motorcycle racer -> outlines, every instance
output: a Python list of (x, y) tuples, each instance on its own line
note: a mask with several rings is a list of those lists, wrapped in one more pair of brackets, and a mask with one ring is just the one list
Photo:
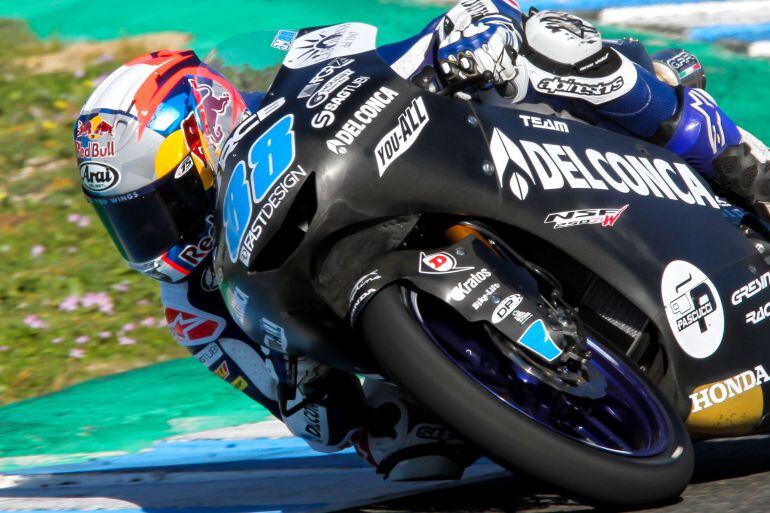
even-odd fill
[[(523, 15), (516, 0), (462, 0), (445, 15), (435, 20), (413, 39), (378, 49), (380, 54), (402, 75), (435, 92), (443, 86), (468, 84), (462, 94), (489, 104), (527, 106), (545, 113), (571, 117), (655, 143), (679, 155), (726, 194), (736, 197), (765, 218), (770, 217), (770, 178), (767, 173), (770, 153), (764, 144), (730, 120), (704, 88), (706, 78), (696, 57), (681, 50), (661, 52), (651, 58), (636, 40), (603, 41), (600, 32), (588, 21), (564, 12), (532, 10), (528, 16)], [(479, 86), (485, 71), (490, 81)]]
[[(227, 311), (212, 270), (214, 169), (220, 147), (244, 113), (259, 110), (260, 96), (241, 93), (213, 70), (201, 77), (201, 64), (193, 52), (156, 52), (130, 62), (107, 79), (86, 103), (74, 130), (84, 190), (129, 266), (161, 282), (162, 298), (172, 335), (210, 370), (262, 404), (317, 450), (332, 452), (354, 443), (361, 454), (392, 480), (457, 477), (471, 458), (460, 442), (449, 437), (438, 442), (420, 437), (420, 427), (433, 426), (393, 386), (369, 379), (363, 389), (355, 377), (300, 358), (297, 368), (298, 395), (282, 406), (279, 391), (289, 371), (282, 349), (282, 328), (263, 318), (265, 340), (253, 341), (243, 333)], [(662, 61), (654, 63), (634, 41), (603, 42), (597, 29), (583, 19), (564, 13), (548, 11), (523, 16), (516, 3), (506, 0), (464, 0), (410, 41), (379, 49), (399, 73), (435, 90), (445, 85), (467, 83), (464, 94), (497, 105), (530, 105), (658, 143), (680, 155), (707, 177), (761, 212), (769, 215), (770, 182), (767, 178), (768, 151), (756, 138), (736, 127), (702, 88), (702, 77), (690, 69), (667, 69)], [(483, 77), (483, 72), (491, 72), (491, 85), (471, 85), (470, 79)]]
[[(87, 100), (75, 125), (74, 136), (83, 190), (129, 267), (158, 281), (171, 335), (209, 370), (261, 404), (315, 450), (334, 453), (355, 443), (364, 458), (391, 480), (458, 478), (469, 461), (459, 441), (448, 436), (438, 440), (418, 435), (427, 428), (430, 433), (442, 428), (431, 423), (390, 384), (368, 379), (363, 389), (357, 377), (300, 357), (291, 369), (283, 350), (286, 343), (282, 328), (263, 318), (264, 340), (253, 341), (240, 329), (228, 311), (213, 272), (214, 226), (213, 217), (216, 161), (225, 140), (246, 113), (259, 109), (260, 94), (241, 94), (225, 78), (202, 63), (192, 51), (159, 51), (134, 59), (110, 75)], [(296, 380), (296, 392), (292, 398), (282, 393), (290, 377)]]

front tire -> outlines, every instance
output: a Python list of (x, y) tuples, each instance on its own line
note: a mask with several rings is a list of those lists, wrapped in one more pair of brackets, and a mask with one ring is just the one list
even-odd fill
[(391, 285), (378, 293), (361, 313), (360, 327), (372, 353), (392, 379), (407, 390), (425, 408), (504, 467), (550, 483), (587, 501), (615, 507), (637, 507), (670, 500), (679, 496), (689, 482), (693, 469), (693, 451), (690, 439), (680, 418), (652, 383), (638, 371), (634, 370), (648, 397), (653, 397), (666, 419), (668, 438), (659, 454), (638, 457), (606, 451), (582, 443), (542, 426), (515, 409), (475, 381), (438, 347), (432, 335), (426, 332), (425, 323), (410, 305), (410, 291), (399, 285)]

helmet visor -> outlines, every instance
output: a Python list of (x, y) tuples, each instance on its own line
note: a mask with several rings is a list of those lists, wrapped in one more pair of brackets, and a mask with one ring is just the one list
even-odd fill
[(161, 180), (135, 192), (123, 195), (108, 197), (94, 197), (84, 189), (85, 194), (97, 213), (124, 259), (130, 263), (141, 264), (158, 258), (175, 245), (181, 242), (195, 243), (205, 228), (205, 216), (211, 206), (211, 200), (198, 173), (191, 169), (178, 179), (171, 173)]

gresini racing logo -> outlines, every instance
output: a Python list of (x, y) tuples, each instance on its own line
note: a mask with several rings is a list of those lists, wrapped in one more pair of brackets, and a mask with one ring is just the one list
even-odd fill
[(369, 125), (375, 121), (381, 112), (387, 108), (399, 94), (395, 91), (383, 86), (370, 97), (353, 115), (349, 120), (345, 122), (333, 138), (327, 141), (327, 146), (329, 150), (338, 155), (345, 155), (348, 151), (348, 146), (354, 142), (366, 129)]
[(752, 370), (748, 370), (728, 379), (696, 389), (695, 393), (691, 394), (692, 409), (691, 413), (696, 413), (726, 401), (751, 390), (761, 385), (770, 381), (770, 377), (765, 370), (763, 366), (759, 365)]
[[(613, 190), (624, 194), (633, 193), (640, 196), (661, 198), (720, 209), (717, 201), (687, 165), (680, 163), (670, 163), (661, 159), (651, 161), (647, 158), (588, 149), (580, 156), (571, 146), (551, 144), (541, 144), (524, 140), (515, 143), (499, 129), (494, 128), (490, 146), (500, 188), (505, 188), (507, 170), (514, 168), (508, 179), (508, 188), (518, 200), (526, 200), (534, 186), (546, 191), (568, 188), (573, 189)], [(512, 161), (516, 166), (509, 166)]]
[(750, 312), (746, 316), (746, 324), (750, 324), (755, 325), (759, 324), (770, 318), (770, 301), (768, 303), (754, 311)]
[(479, 271), (471, 275), (471, 277), (463, 282), (458, 283), (450, 292), (450, 298), (457, 302), (463, 301), (466, 297), (468, 295), (480, 285), (493, 275), (485, 267)]
[(380, 177), (382, 177), (392, 163), (407, 151), (414, 144), (429, 121), (428, 113), (423, 98), (419, 97), (412, 101), (403, 113), (399, 116), (397, 124), (378, 144), (375, 151)]
[(709, 278), (699, 269), (690, 263), (682, 261), (674, 261), (669, 264), (663, 274), (661, 289), (667, 318), (675, 338), (683, 350), (691, 357), (701, 359), (711, 356), (720, 346), (724, 335), (725, 325), (724, 312), (718, 291)]
[(770, 270), (760, 277), (750, 282), (734, 292), (731, 298), (733, 306), (740, 306), (744, 301), (752, 298), (764, 291), (770, 286)]
[(563, 212), (548, 215), (544, 224), (554, 224), (554, 229), (558, 229), (584, 225), (600, 225), (603, 227), (613, 227), (623, 213), (628, 209), (628, 205), (618, 209), (587, 209)]

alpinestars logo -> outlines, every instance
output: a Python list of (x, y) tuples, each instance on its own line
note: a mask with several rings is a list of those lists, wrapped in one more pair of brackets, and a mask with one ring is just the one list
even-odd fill
[(181, 346), (196, 346), (212, 342), (218, 338), (225, 326), (224, 322), (220, 322), (214, 318), (208, 318), (201, 315), (187, 312), (168, 307), (165, 311), (166, 318), (169, 329), (174, 337)]
[(599, 38), (600, 34), (595, 27), (576, 16), (560, 12), (546, 12), (540, 17), (540, 21), (550, 30), (555, 33), (562, 31), (566, 31), (583, 40), (587, 40), (591, 41)]
[(609, 209), (585, 209), (551, 214), (545, 219), (545, 224), (553, 224), (555, 229), (562, 229), (576, 226), (591, 225), (600, 225), (606, 228), (613, 227), (620, 218), (623, 213), (630, 207), (627, 205), (621, 208)]
[(447, 274), (456, 273), (473, 270), (475, 267), (467, 267), (459, 266), (455, 257), (451, 254), (447, 252), (442, 252), (431, 254), (426, 254), (421, 252), (420, 257), (419, 272), (422, 274)]
[[(706, 123), (706, 131), (709, 138), (709, 143), (713, 154), (715, 155), (723, 148), (726, 140), (721, 116), (716, 104), (712, 97), (704, 91), (695, 89), (687, 91), (691, 101), (691, 107), (698, 112)], [(714, 118), (712, 118), (709, 112), (713, 113)]]
[(474, 290), (485, 281), (492, 276), (491, 272), (484, 268), (475, 273), (473, 273), (469, 279), (459, 283), (452, 289), (450, 296), (452, 300), (458, 302), (462, 301)]
[(589, 83), (581, 82), (574, 78), (551, 77), (542, 79), (537, 85), (537, 89), (542, 92), (546, 92), (551, 94), (560, 93), (569, 93), (582, 96), (604, 96), (622, 89), (625, 84), (624, 77), (618, 77), (609, 82), (605, 82)]

